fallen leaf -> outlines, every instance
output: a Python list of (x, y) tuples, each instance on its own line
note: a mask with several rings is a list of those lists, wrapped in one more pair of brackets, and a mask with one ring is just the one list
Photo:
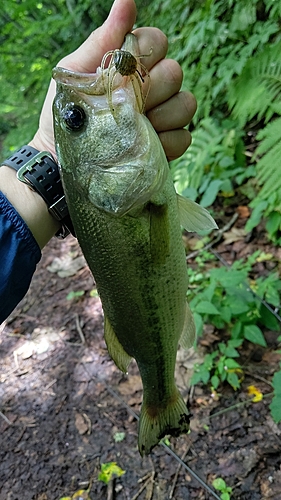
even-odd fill
[(56, 257), (50, 266), (46, 266), (48, 271), (53, 273), (57, 273), (59, 277), (63, 278), (75, 275), (80, 269), (87, 266), (84, 256), (80, 256), (75, 258), (74, 259), (72, 255), (68, 254), (61, 258)]
[(142, 390), (142, 386), (141, 377), (138, 375), (133, 375), (128, 377), (125, 381), (120, 382), (119, 387), (118, 386), (119, 392), (123, 395), (133, 395), (133, 393)]
[(250, 215), (250, 211), (248, 207), (249, 206), (238, 206), (236, 210), (240, 217), (244, 218), (248, 218)]
[(26, 340), (23, 345), (22, 345), (13, 352), (17, 356), (21, 356), (22, 359), (26, 359), (30, 358), (34, 354), (40, 354), (45, 352), (49, 350), (52, 345), (56, 342), (60, 340), (60, 334), (52, 329), (50, 328), (35, 328), (31, 336), (31, 340)]
[(246, 235), (244, 228), (239, 228), (233, 227), (230, 232), (229, 230), (223, 234), (224, 241), (225, 239), (225, 244), (230, 244), (238, 241), (243, 240)]
[(77, 412), (75, 415), (75, 425), (80, 435), (82, 435), (88, 432), (89, 428), (89, 421), (88, 423), (84, 416)]

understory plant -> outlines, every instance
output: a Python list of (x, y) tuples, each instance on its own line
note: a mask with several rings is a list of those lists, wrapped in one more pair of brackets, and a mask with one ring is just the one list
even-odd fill
[[(198, 335), (202, 334), (204, 324), (212, 324), (221, 338), (227, 338), (225, 342), (218, 342), (210, 353), (206, 355), (203, 363), (196, 366), (192, 381), (195, 384), (199, 382), (210, 383), (213, 388), (217, 389), (219, 384), (226, 381), (236, 390), (240, 387), (242, 369), (239, 363), (239, 349), (245, 340), (261, 346), (266, 347), (266, 341), (262, 331), (264, 327), (273, 330), (279, 331), (280, 327), (278, 321), (272, 312), (274, 308), (280, 308), (280, 299), (281, 281), (277, 273), (273, 273), (254, 279), (250, 278), (254, 264), (260, 259), (268, 257), (257, 250), (246, 261), (238, 260), (230, 268), (224, 267), (214, 267), (210, 269), (206, 265), (207, 253), (205, 252), (204, 259), (197, 257), (198, 270), (188, 269), (190, 284), (189, 301), (195, 320)], [(270, 305), (272, 309), (267, 309), (266, 304)], [(214, 260), (211, 254), (209, 259)]]
[[(172, 167), (177, 189), (206, 206), (211, 205), (218, 194), (228, 197), (237, 196), (240, 186), (251, 179), (246, 192), (253, 211), (245, 230), (252, 230), (265, 216), (267, 221), (266, 227), (269, 236), (276, 244), (281, 242), (281, 85), (281, 3), (273, 0), (210, 0), (203, 2), (172, 0), (156, 0), (147, 10), (147, 16), (168, 35), (170, 56), (178, 60), (184, 71), (184, 85), (195, 94), (199, 107), (194, 120), (197, 128), (193, 132), (193, 144), (182, 158), (176, 161)], [(140, 12), (144, 22), (148, 21), (145, 8)], [(254, 144), (249, 138), (254, 138)]]

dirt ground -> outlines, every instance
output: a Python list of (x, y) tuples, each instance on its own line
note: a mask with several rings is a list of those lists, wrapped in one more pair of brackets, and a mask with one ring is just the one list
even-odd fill
[[(70, 237), (63, 242), (53, 239), (46, 248), (27, 295), (1, 328), (0, 345), (1, 366), (0, 371), (0, 500), (58, 500), (63, 497), (71, 497), (78, 489), (89, 490), (87, 499), (164, 500), (212, 499), (212, 495), (161, 446), (157, 447), (149, 457), (141, 458), (137, 450), (137, 420), (127, 411), (126, 404), (138, 414), (142, 397), (141, 382), (135, 362), (131, 365), (128, 376), (123, 375), (109, 358), (103, 338), (103, 316), (92, 278), (74, 238)], [(231, 498), (245, 500), (281, 499), (281, 426), (274, 423), (269, 411), (272, 375), (279, 365), (280, 357), (276, 350), (278, 333), (264, 332), (268, 342), (268, 349), (246, 345), (241, 362), (246, 370), (241, 390), (235, 392), (227, 386), (220, 388), (218, 398), (212, 396), (209, 389), (199, 385), (189, 389), (189, 382), (194, 363), (201, 359), (211, 334), (207, 325), (197, 351), (179, 351), (176, 374), (178, 386), (189, 403), (192, 416), (190, 434), (171, 440), (171, 447), (198, 476), (210, 486), (215, 477), (222, 477), (233, 490)], [(244, 237), (227, 245), (221, 241), (216, 249), (226, 258), (231, 260), (251, 252), (262, 245), (268, 252), (268, 245), (259, 234), (251, 242)], [(107, 485), (98, 479), (101, 464), (115, 462), (125, 473)], [(264, 394), (263, 400), (257, 403), (250, 402), (246, 387), (255, 384)], [(261, 267), (260, 275), (266, 270)]]

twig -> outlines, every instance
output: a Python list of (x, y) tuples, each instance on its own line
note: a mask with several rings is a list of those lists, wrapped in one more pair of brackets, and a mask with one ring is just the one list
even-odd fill
[(10, 425), (14, 425), (13, 424), (0, 410), (0, 415), (5, 421), (7, 423)]
[(207, 491), (215, 498), (218, 500), (221, 500), (219, 496), (193, 471), (186, 463), (182, 461), (178, 455), (162, 441), (160, 444), (166, 449), (167, 453), (168, 453), (176, 459), (189, 473), (193, 478), (197, 480), (202, 487)]
[[(133, 496), (131, 500), (136, 500), (144, 490), (149, 483), (154, 481), (154, 477), (155, 473), (154, 471), (149, 475), (151, 476), (147, 479), (146, 480), (140, 488), (138, 492)], [(151, 495), (150, 496), (151, 498)]]
[(80, 322), (78, 314), (75, 314), (76, 327), (79, 334), (81, 340), (81, 344), (84, 345), (85, 343), (85, 338), (81, 328)]
[[(193, 478), (197, 480), (203, 488), (215, 498), (218, 500), (221, 500), (219, 496), (209, 486), (184, 462), (181, 459), (177, 454), (162, 441), (161, 440), (160, 445), (164, 447), (167, 453), (174, 457), (187, 471)], [(105, 380), (102, 381), (106, 388), (109, 393), (125, 407), (130, 414), (137, 420), (139, 420), (139, 417), (133, 410), (117, 393), (112, 387), (107, 384)], [(101, 382), (101, 379), (95, 375), (91, 375), (85, 363), (81, 363), (84, 367), (85, 371), (90, 375), (92, 379), (95, 379)]]
[(114, 500), (114, 492), (115, 488), (114, 487), (115, 483), (115, 479), (113, 478), (108, 482), (107, 489), (107, 500)]
[(246, 370), (243, 370), (245, 374), (250, 376), (251, 377), (261, 381), (268, 385), (272, 388), (273, 386), (274, 385), (263, 377)]
[(90, 435), (91, 433), (92, 428), (92, 424), (90, 419), (87, 415), (86, 413), (82, 413), (82, 414), (88, 425), (88, 427), (87, 434)]
[[(253, 399), (252, 398), (235, 404), (221, 410), (220, 410), (217, 412), (208, 416), (208, 418), (202, 420), (201, 422), (203, 423), (210, 419), (228, 412), (232, 410), (248, 404), (253, 403)], [(263, 399), (268, 397), (272, 397), (274, 393), (275, 392), (271, 392), (263, 395)]]
[[(177, 468), (173, 482), (168, 496), (169, 500), (170, 500), (173, 498), (173, 494), (175, 489), (179, 474), (180, 470), (183, 464), (179, 463)], [(188, 446), (186, 450), (184, 452), (181, 458), (182, 461), (184, 461), (189, 450), (190, 446)]]

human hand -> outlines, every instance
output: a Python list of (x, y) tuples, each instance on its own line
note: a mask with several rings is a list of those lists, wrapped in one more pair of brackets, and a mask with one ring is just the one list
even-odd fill
[[(151, 46), (153, 50), (150, 56), (142, 58), (142, 62), (150, 72), (151, 87), (146, 103), (146, 114), (157, 132), (169, 161), (182, 155), (191, 142), (190, 133), (184, 127), (189, 124), (196, 110), (196, 102), (194, 96), (189, 92), (180, 92), (183, 77), (181, 68), (177, 62), (171, 59), (165, 59), (167, 51), (167, 40), (164, 34), (157, 28), (138, 28), (134, 32), (138, 39), (140, 54), (149, 54)], [(126, 34), (132, 30), (136, 16), (136, 8), (134, 0), (115, 0), (109, 15), (104, 24), (93, 32), (83, 44), (75, 51), (61, 60), (57, 65), (78, 72), (94, 73), (99, 65), (103, 56), (107, 51), (120, 48), (123, 43)], [(45, 150), (50, 151), (56, 158), (54, 139), (52, 109), (52, 104), (55, 94), (55, 83), (52, 79), (41, 113), (39, 127), (30, 145), (41, 151)]]

